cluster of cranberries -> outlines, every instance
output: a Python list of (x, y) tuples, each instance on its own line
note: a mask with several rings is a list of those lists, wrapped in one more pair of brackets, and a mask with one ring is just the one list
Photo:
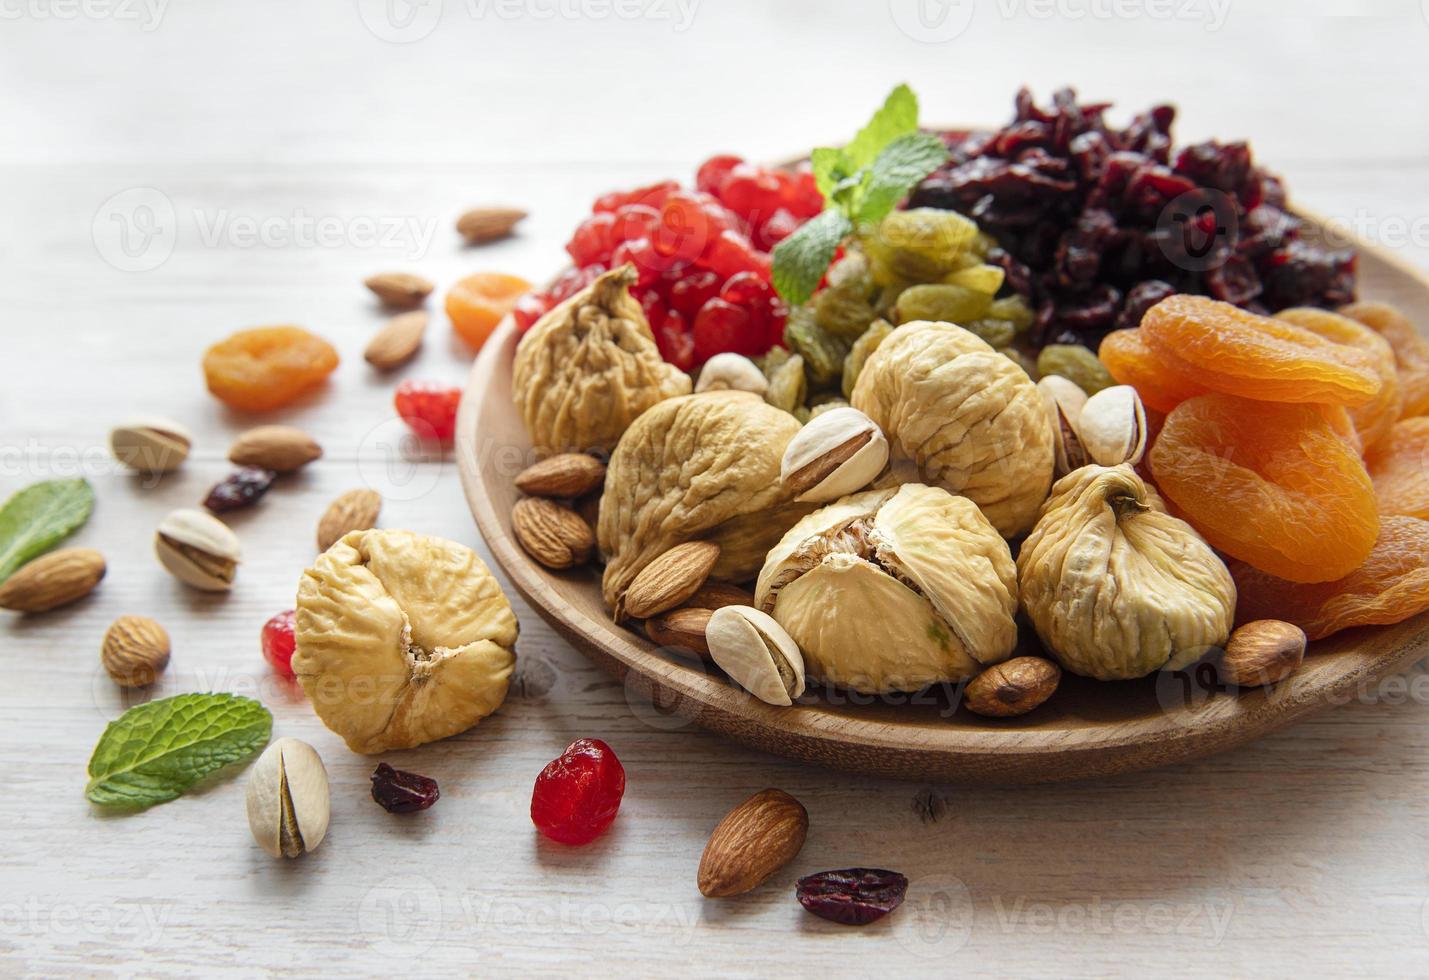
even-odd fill
[(770, 285), (771, 249), (823, 208), (823, 199), (808, 168), (795, 171), (772, 170), (747, 163), (735, 156), (711, 157), (698, 170), (695, 189), (686, 190), (673, 180), (601, 196), (565, 246), (575, 265), (546, 290), (530, 293), (518, 301), (512, 315), (524, 331), (552, 307), (582, 289), (607, 270), (630, 262), (640, 276), (633, 292), (644, 308), (663, 358), (687, 371), (717, 353), (732, 352), (754, 356), (781, 342), (787, 310)]

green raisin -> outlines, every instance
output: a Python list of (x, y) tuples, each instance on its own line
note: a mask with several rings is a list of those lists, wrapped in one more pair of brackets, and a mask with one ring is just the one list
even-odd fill
[(805, 368), (803, 358), (797, 354), (786, 358), (782, 364), (771, 373), (765, 396), (766, 402), (775, 407), (791, 413), (805, 402), (806, 392)]
[(842, 391), (845, 398), (851, 398), (854, 386), (861, 371), (868, 358), (894, 329), (891, 323), (881, 319), (874, 322), (870, 327), (853, 345), (843, 364)]
[(802, 356), (809, 382), (817, 386), (831, 384), (839, 378), (844, 358), (850, 348), (849, 342), (833, 335), (820, 326), (809, 311), (803, 308), (791, 311), (786, 324), (785, 333), (786, 343), (792, 351)]
[(960, 286), (933, 283), (912, 286), (899, 296), (895, 310), (896, 319), (900, 324), (917, 320), (939, 321), (960, 324), (983, 317), (991, 304), (991, 296)]
[(829, 287), (816, 294), (812, 303), (817, 323), (832, 335), (854, 339), (864, 331), (876, 316), (875, 310), (861, 290), (852, 290), (846, 287)]
[(791, 358), (790, 352), (783, 347), (773, 346), (763, 355), (754, 359), (756, 364), (763, 372), (767, 379), (771, 379), (776, 371)]
[(1089, 395), (1112, 386), (1116, 383), (1094, 352), (1085, 346), (1052, 344), (1044, 347), (1037, 357), (1036, 367), (1041, 376), (1052, 374), (1064, 377), (1074, 382)]
[(987, 317), (1006, 320), (1012, 322), (1017, 333), (1021, 334), (1031, 327), (1035, 321), (1035, 313), (1021, 295), (1016, 295), (994, 300), (987, 312)]
[(1017, 332), (1009, 321), (986, 318), (975, 320), (969, 321), (963, 325), (968, 331), (974, 334), (994, 348), (1000, 348), (1005, 347), (1012, 343)]
[(975, 264), (966, 268), (958, 270), (945, 277), (943, 283), (960, 286), (994, 297), (1001, 287), (1005, 278), (1005, 273), (1000, 267), (983, 264)]
[(800, 424), (807, 424), (813, 415), (811, 411), (807, 406), (801, 405), (794, 410), (793, 414)]
[(974, 222), (955, 212), (930, 208), (914, 208), (891, 213), (865, 237), (865, 250), (874, 265), (881, 264), (898, 276), (920, 282), (937, 281), (957, 267), (962, 253), (967, 252), (978, 235), (978, 228)]

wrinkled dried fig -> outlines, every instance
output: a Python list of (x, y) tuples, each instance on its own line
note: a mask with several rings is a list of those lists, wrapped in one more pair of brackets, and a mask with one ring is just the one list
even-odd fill
[(1089, 464), (1057, 482), (1037, 524), (1020, 549), (1018, 567), (1022, 603), (1044, 645), (1071, 672), (1103, 680), (1137, 678), (1161, 669), (1180, 669), (1225, 643), (1233, 622), (1236, 588), (1223, 562), (1191, 526), (1167, 513), (1159, 496), (1127, 464), (1109, 468)]
[(514, 397), (534, 449), (541, 455), (562, 452), (608, 451), (614, 447), (627, 427), (644, 411), (661, 400), (691, 392), (691, 378), (662, 359), (641, 306), (628, 292), (637, 277), (634, 268), (628, 265), (608, 272), (543, 316), (519, 341), (513, 371)]

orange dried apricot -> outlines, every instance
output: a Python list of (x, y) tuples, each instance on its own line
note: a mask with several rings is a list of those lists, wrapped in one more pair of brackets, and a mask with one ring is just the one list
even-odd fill
[(1429, 342), (1397, 308), (1385, 303), (1361, 302), (1342, 307), (1339, 312), (1364, 324), (1380, 334), (1388, 343), (1395, 353), (1400, 382), (1405, 398), (1403, 416), (1419, 416), (1429, 414)]
[(1406, 515), (1429, 520), (1429, 416), (1404, 419), (1395, 425), (1385, 440), (1366, 453), (1366, 465), (1374, 485), (1381, 514)]
[(1123, 329), (1111, 333), (1104, 338), (1099, 349), (1099, 358), (1118, 383), (1128, 385), (1136, 389), (1146, 407), (1162, 412), (1168, 412), (1185, 399), (1206, 393), (1206, 389), (1182, 377), (1163, 363), (1147, 345), (1140, 329)]
[(1349, 411), (1365, 448), (1372, 446), (1385, 437), (1402, 414), (1405, 399), (1399, 382), (1394, 351), (1385, 339), (1363, 324), (1351, 318), (1322, 309), (1309, 307), (1298, 307), (1280, 311), (1274, 317), (1296, 324), (1334, 343), (1359, 350), (1370, 356), (1381, 382), (1380, 392), (1370, 401)]
[(1360, 567), (1337, 581), (1314, 584), (1299, 583), (1282, 580), (1238, 561), (1227, 563), (1238, 589), (1237, 624), (1273, 617), (1302, 627), (1309, 639), (1316, 640), (1353, 626), (1395, 624), (1429, 609), (1429, 521), (1405, 516), (1384, 517), (1378, 538), (1367, 560)]
[(532, 289), (532, 284), (517, 276), (500, 273), (480, 272), (465, 277), (451, 287), (445, 298), (445, 309), (455, 331), (467, 345), (474, 349), (480, 349), (499, 323), (514, 307), (518, 299)]
[(208, 348), (202, 360), (208, 390), (232, 408), (254, 412), (268, 411), (288, 404), (326, 379), (340, 363), (337, 351), (325, 340), (297, 326), (271, 326), (240, 331)]
[(1154, 305), (1144, 316), (1140, 328), (1147, 345), (1168, 369), (1187, 380), (1212, 390), (1258, 400), (1292, 403), (1320, 403), (1355, 406), (1371, 401), (1381, 387), (1372, 359), (1362, 351), (1336, 344), (1291, 323), (1251, 313), (1234, 306), (1199, 296), (1174, 295)]
[(1260, 402), (1214, 393), (1183, 401), (1168, 416), (1151, 453), (1151, 465), (1157, 486), (1216, 549), (1283, 578), (1301, 582), (1329, 581), (1343, 577), (1361, 564), (1373, 548), (1379, 522), (1374, 490), (1359, 454), (1350, 421), (1345, 410), (1330, 406)]

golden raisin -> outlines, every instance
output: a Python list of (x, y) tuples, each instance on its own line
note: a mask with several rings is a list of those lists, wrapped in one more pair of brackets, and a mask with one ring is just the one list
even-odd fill
[(209, 348), (203, 357), (203, 369), (209, 391), (232, 408), (255, 412), (268, 411), (288, 404), (326, 379), (339, 364), (338, 353), (329, 343), (301, 328), (293, 326), (273, 326), (240, 331)]

